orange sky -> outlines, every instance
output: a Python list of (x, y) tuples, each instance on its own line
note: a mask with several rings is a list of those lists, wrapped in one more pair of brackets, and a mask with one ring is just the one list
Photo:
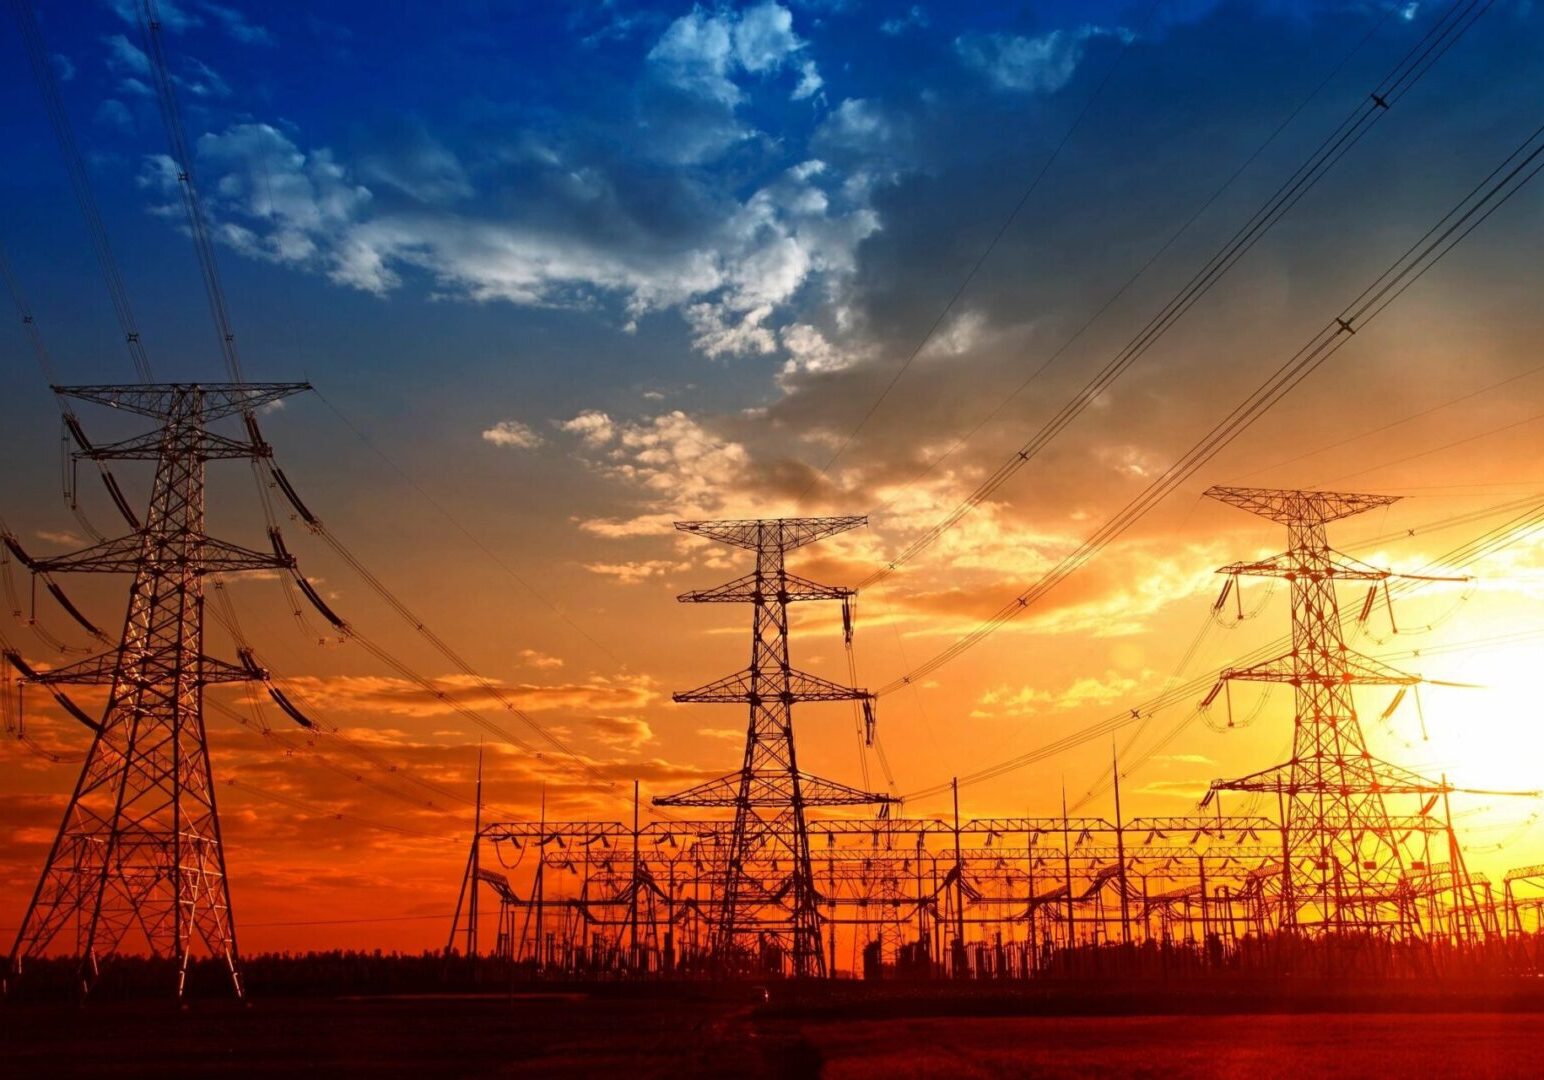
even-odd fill
[[(918, 73), (884, 62), (870, 86), (821, 53), (829, 98), (794, 106), (751, 68), (725, 68), (713, 85), (737, 135), (713, 162), (648, 160), (643, 181), (594, 147), (618, 136), (575, 120), (554, 134), (511, 105), (508, 142), (436, 189), (506, 207), (592, 200), (541, 221), (552, 249), (594, 261), (557, 277), (548, 248), (451, 246), (505, 233), (460, 205), (338, 223), (339, 235), (278, 232), (293, 248), (242, 245), (256, 214), (213, 200), (246, 355), (261, 378), (312, 378), (319, 390), (261, 418), (285, 471), (326, 525), (423, 620), (582, 762), (509, 744), (387, 668), (360, 646), (295, 623), (278, 581), (257, 576), (224, 584), (262, 658), (327, 731), (308, 735), (271, 708), (252, 721), (241, 692), (219, 692), (248, 724), (211, 712), (209, 724), (240, 943), (245, 950), (348, 946), (418, 949), (443, 945), (466, 854), (478, 746), (486, 751), (486, 814), (628, 819), (632, 781), (661, 796), (737, 767), (746, 719), (734, 706), (672, 705), (670, 695), (745, 666), (749, 612), (673, 599), (746, 571), (744, 555), (674, 533), (674, 518), (866, 513), (871, 525), (802, 552), (793, 568), (825, 584), (856, 584), (959, 503), (1128, 342), (1424, 28), (1390, 19), (1275, 144), (1046, 372), (1016, 390), (1274, 128), (1336, 49), (1362, 36), (1360, 4), (1320, 21), (1202, 4), (1194, 21), (1147, 36), (1088, 31), (1088, 54), (1130, 43), (1134, 58), (970, 289), (946, 300), (1032, 174), (1012, 120), (1040, 161), (1096, 83), (1080, 38), (1060, 90), (982, 82), (987, 30), (961, 28)], [(879, 731), (901, 795), (982, 770), (1141, 704), (1173, 681), (1201, 677), (1288, 630), (1286, 594), (1252, 582), (1243, 601), (1260, 612), (1234, 629), (1211, 622), (1220, 565), (1281, 550), (1285, 530), (1200, 496), (1213, 483), (1405, 494), (1400, 503), (1331, 527), (1337, 547), (1378, 566), (1416, 568), (1517, 513), (1504, 507), (1544, 492), (1544, 324), (1538, 254), (1544, 187), (1529, 188), (1165, 503), (1032, 609), (963, 656), (878, 703)], [(1487, 21), (1423, 89), (1042, 454), (918, 559), (859, 597), (856, 646), (860, 682), (886, 685), (978, 625), (1109, 519), (1390, 263), (1535, 126), (1539, 11), (1518, 6)], [(1544, 733), (1534, 678), (1544, 637), (1544, 535), (1469, 567), (1474, 583), (1426, 587), (1399, 603), (1397, 636), (1379, 610), (1355, 645), (1406, 670), (1479, 689), (1423, 688), (1424, 736), (1413, 698), (1384, 724), (1390, 690), (1359, 697), (1375, 753), (1466, 787), (1544, 788)], [(1185, 814), (1211, 782), (1282, 761), (1290, 738), (1290, 700), (1277, 691), (1246, 728), (1192, 722), (1154, 755), (1143, 753), (1188, 714), (1183, 704), (1120, 734), (1126, 814)], [(273, 106), (241, 97), (195, 117), (212, 137), (211, 191), (249, 191), (235, 149), (261, 135), (285, 194), (309, 193), (295, 220), (325, 222), (327, 178), (346, 186), (355, 213), (406, 174), (344, 144), (347, 125), (266, 126), (239, 110)], [(158, 147), (142, 133), (101, 165), (112, 227), (147, 241), (126, 245), (130, 281), (145, 283), (163, 373), (209, 375), (191, 258), (174, 281), (151, 266), (183, 243), (128, 168)], [(6, 523), (40, 556), (78, 547), (81, 532), (58, 499), (54, 409), (18, 338), (0, 375)], [(452, 697), (536, 748), (542, 737), (433, 650), (347, 565), (293, 519), (284, 532), (307, 577), (348, 621)], [(78, 768), (0, 740), (0, 928), (18, 924)], [(75, 213), (57, 183), (26, 261), (68, 382), (120, 363), (90, 273), (55, 253), (51, 225)], [(961, 791), (966, 815), (1047, 813), (1099, 786), (1111, 749), (1105, 738)], [(1544, 859), (1539, 800), (1457, 795), (1453, 808), (1473, 866), (1490, 874)], [(692, 233), (671, 262), (578, 235), (603, 190)], [(857, 785), (862, 753), (846, 705), (798, 709), (800, 760), (814, 773)], [(376, 290), (281, 253), (396, 235), (411, 222), (434, 224), (437, 239), (403, 234)], [(261, 549), (264, 523), (243, 468), (211, 465), (210, 531)], [(794, 619), (794, 663), (837, 682), (848, 678), (836, 605), (804, 605)], [(26, 729), (44, 752), (79, 753), (85, 733), (30, 693)], [(669, 26), (666, 18), (611, 40), (652, 90)], [(86, 581), (70, 592), (104, 627), (121, 620), (124, 582)], [(829, 29), (800, 10), (779, 71), (791, 81)], [(3, 633), (39, 666), (58, 658), (13, 619)], [(697, 294), (677, 281), (700, 263), (713, 265), (717, 290)], [(469, 163), (486, 130), (445, 126)], [(596, 231), (628, 245), (654, 235), (632, 221)], [(129, 429), (83, 409), (98, 440)], [(907, 803), (908, 815), (943, 814), (939, 796)], [(86, 505), (105, 528), (112, 510), (91, 486)], [(44, 599), (44, 620), (68, 638), (67, 619)], [(39, 129), (24, 143), (41, 161), (52, 135)], [(208, 650), (233, 655), (228, 634), (211, 627)], [(143, 500), (147, 477), (123, 470), (132, 499)], [(1251, 713), (1260, 691), (1242, 687), (1234, 706)], [(1082, 808), (1111, 812), (1103, 791)]]

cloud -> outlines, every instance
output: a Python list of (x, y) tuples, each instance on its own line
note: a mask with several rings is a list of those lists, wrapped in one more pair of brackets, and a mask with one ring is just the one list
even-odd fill
[(35, 535), (40, 539), (49, 543), (70, 547), (79, 547), (84, 545), (85, 541), (79, 536), (73, 532), (63, 531), (36, 530)]
[(131, 133), (135, 128), (135, 123), (131, 112), (123, 102), (110, 97), (101, 103), (94, 116), (96, 122), (124, 133)]
[(1103, 36), (1116, 36), (1128, 41), (1132, 36), (1129, 31), (1087, 25), (1071, 30), (1057, 29), (1036, 37), (1030, 37), (998, 33), (961, 35), (955, 42), (956, 53), (966, 65), (984, 74), (999, 89), (1036, 94), (1049, 94), (1061, 89), (1070, 81), (1082, 59), (1088, 41)]
[(500, 716), (505, 709), (500, 694), (528, 712), (563, 710), (637, 710), (648, 706), (661, 696), (648, 677), (595, 678), (588, 681), (557, 684), (513, 683), (489, 680), (499, 693), (493, 693), (472, 677), (448, 674), (433, 680), (432, 692), (407, 679), (383, 676), (298, 676), (285, 679), (286, 688), (294, 688), (304, 700), (320, 704), (323, 708), (420, 718), (454, 715), (458, 705)]
[(107, 49), (107, 62), (109, 70), (116, 75), (147, 76), (150, 71), (149, 61), (145, 53), (132, 43), (122, 34), (112, 34), (103, 39)]
[[(174, 0), (158, 0), (156, 7), (157, 18), (164, 29), (173, 32), (181, 32), (192, 27), (202, 25), (202, 21), (197, 14), (186, 9), (183, 4)], [(120, 19), (132, 26), (138, 26), (140, 18), (139, 0), (109, 0), (109, 4)]]
[(584, 721), (582, 730), (600, 743), (632, 752), (654, 739), (654, 734), (649, 723), (636, 717), (593, 716)]
[(559, 425), (561, 430), (580, 436), (585, 443), (591, 446), (603, 446), (612, 441), (616, 433), (616, 426), (609, 416), (602, 411), (588, 410)]
[(848, 350), (840, 349), (833, 345), (819, 329), (808, 324), (796, 323), (782, 329), (779, 341), (790, 356), (784, 367), (784, 376), (802, 373), (818, 374), (843, 370), (857, 361), (858, 357)]
[(718, 505), (722, 491), (739, 477), (749, 464), (749, 454), (741, 444), (720, 438), (687, 414), (679, 410), (637, 422), (614, 423), (582, 433), (587, 446), (605, 451), (592, 461), (605, 474), (635, 488), (650, 497), (667, 499), (674, 506), (712, 507)]
[(210, 2), (206, 0), (198, 5), (211, 15), (226, 33), (235, 40), (248, 44), (261, 45), (271, 45), (275, 43), (272, 35), (265, 27), (252, 23), (245, 14), (234, 8)]
[[(774, 2), (766, 2), (737, 14), (731, 11), (709, 12), (700, 7), (672, 22), (646, 57), (662, 79), (679, 89), (731, 108), (744, 102), (744, 94), (733, 78), (741, 72), (767, 76), (789, 65), (805, 44), (793, 31), (791, 11)], [(799, 64), (799, 81), (792, 94), (795, 99), (807, 98), (820, 89), (821, 80), (813, 61), (806, 60)]]
[(76, 76), (77, 68), (73, 61), (67, 56), (57, 53), (52, 53), (49, 58), (55, 69), (57, 77), (60, 82), (69, 82)]
[[(243, 254), (260, 259), (321, 269), (334, 281), (368, 291), (382, 292), (396, 285), (398, 280), (376, 252), (347, 235), (372, 197), (368, 189), (353, 182), (327, 149), (303, 153), (287, 136), (269, 124), (237, 124), (221, 134), (207, 133), (197, 143), (198, 160), (212, 180), (204, 188), (219, 239)], [(148, 159), (140, 181), (171, 202), (176, 196), (176, 168), (169, 158), (159, 154)]]
[(679, 562), (672, 560), (646, 560), (620, 563), (594, 562), (585, 564), (585, 569), (598, 575), (615, 578), (622, 585), (634, 585), (672, 573), (689, 569), (689, 564)]
[(514, 420), (502, 420), (480, 433), (482, 439), (496, 446), (520, 449), (532, 449), (541, 446), (544, 440), (531, 428), (525, 424)]
[(416, 201), (428, 204), (448, 203), (470, 197), (475, 191), (458, 156), (436, 138), (422, 122), (414, 118), (400, 120), (377, 127), (369, 133), (367, 150), (356, 157), (355, 167), (362, 182), (388, 186)]
[(904, 15), (892, 17), (884, 20), (880, 25), (881, 32), (890, 36), (898, 36), (913, 28), (926, 28), (929, 24), (929, 19), (925, 10), (919, 5), (912, 5)]
[(565, 662), (562, 658), (545, 654), (535, 649), (526, 648), (521, 650), (518, 655), (523, 665), (539, 669), (553, 669), (563, 667)]

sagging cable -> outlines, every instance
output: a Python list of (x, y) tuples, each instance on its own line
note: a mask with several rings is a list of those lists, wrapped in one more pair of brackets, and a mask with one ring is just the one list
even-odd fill
[(60, 607), (93, 637), (104, 642), (108, 640), (106, 634), (92, 622), (75, 606), (56, 582), (45, 577), (45, 585)]
[(1408, 687), (1401, 686), (1397, 691), (1388, 705), (1381, 715), (1381, 720), (1386, 722), (1391, 718), (1407, 695)]
[(142, 524), (124, 495), (115, 477), (111, 472), (103, 469), (101, 475), (105, 486), (113, 502), (120, 513), (133, 530), (137, 532), (142, 529)]
[(1357, 619), (1358, 626), (1365, 626), (1370, 616), (1378, 595), (1378, 589), (1376, 585), (1370, 587), (1366, 595)]
[(34, 566), (34, 562), (21, 546), (14, 534), (7, 532), (3, 535), (4, 544), (21, 564), (32, 570)]
[[(44, 687), (61, 707), (76, 720), (95, 733), (100, 734), (102, 730), (101, 724), (77, 705), (66, 695), (50, 683), (42, 683)], [(37, 682), (40, 674), (24, 661), (21, 655), (13, 650), (5, 650), (4, 657), (26, 681)]]
[(1224, 584), (1217, 598), (1212, 605), (1212, 610), (1214, 614), (1220, 614), (1235, 584), (1235, 578), (1231, 576), (1225, 578)]
[(341, 632), (346, 634), (350, 633), (348, 625), (320, 596), (303, 575), (294, 573), (294, 580), (303, 593), (321, 615), (325, 618)]
[(247, 430), (254, 454), (259, 457), (266, 458), (272, 456), (272, 446), (266, 442), (262, 435), (254, 414), (249, 411), (243, 413), (243, 421)]
[(265, 684), (268, 693), (275, 705), (301, 727), (307, 730), (317, 730), (317, 724), (296, 707), (281, 690), (270, 684)]
[(285, 475), (282, 469), (275, 465), (270, 465), (269, 469), (270, 473), (286, 499), (306, 523), (313, 528), (320, 528), (321, 522), (309, 509), (304, 503)]

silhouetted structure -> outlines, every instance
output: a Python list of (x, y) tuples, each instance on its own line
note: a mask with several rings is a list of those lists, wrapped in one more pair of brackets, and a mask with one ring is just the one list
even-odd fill
[[(734, 807), (734, 826), (728, 845), (719, 851), (712, 952), (717, 966), (724, 972), (781, 967), (781, 953), (787, 950), (795, 976), (820, 976), (826, 974), (821, 918), (809, 844), (805, 807), (885, 804), (891, 799), (801, 772), (796, 757), (791, 709), (796, 702), (859, 700), (871, 718), (871, 695), (865, 690), (840, 685), (793, 668), (788, 655), (788, 604), (798, 601), (850, 600), (852, 589), (818, 584), (789, 573), (784, 562), (787, 552), (866, 524), (865, 516), (752, 520), (676, 522), (677, 529), (755, 552), (754, 571), (722, 586), (685, 593), (679, 600), (691, 603), (739, 602), (754, 605), (750, 665), (744, 670), (673, 697), (678, 702), (749, 704), (749, 721), (743, 764), (738, 772), (653, 802), (664, 807)], [(745, 940), (757, 936), (759, 957), (752, 954)]]
[[(61, 933), (73, 935), (72, 950), (81, 962), (81, 988), (88, 991), (102, 960), (137, 939), (151, 954), (174, 959), (182, 994), (191, 950), (197, 940), (225, 963), (235, 993), (242, 992), (215, 792), (206, 745), (203, 700), (206, 686), (264, 678), (249, 653), (236, 665), (204, 654), (204, 576), (294, 566), (278, 542), (269, 554), (210, 537), (205, 530), (205, 466), (207, 461), (259, 459), (270, 455), (251, 418), (255, 410), (308, 388), (303, 384), (238, 383), (68, 387), (59, 394), (157, 421), (152, 431), (114, 443), (94, 446), (75, 423), (76, 457), (96, 461), (146, 460), (156, 462), (148, 512), (141, 525), (115, 486), (115, 498), (134, 530), (74, 553), (45, 559), (28, 559), (11, 537), (8, 542), (34, 573), (92, 572), (133, 574), (124, 629), (116, 648), (76, 663), (39, 673), (12, 652), (8, 658), (27, 681), (44, 686), (96, 734), (11, 953), (11, 969), (47, 951)], [(106, 686), (109, 700), (99, 722), (70, 702), (58, 688), (71, 685)], [(246, 439), (211, 432), (210, 423), (238, 416), (246, 419)]]
[[(1411, 837), (1451, 836), (1446, 819), (1432, 813), (1453, 788), (1372, 756), (1355, 709), (1353, 687), (1373, 685), (1413, 686), (1422, 680), (1352, 650), (1345, 642), (1336, 585), (1345, 582), (1371, 582), (1368, 606), (1393, 572), (1363, 564), (1329, 547), (1327, 524), (1397, 501), (1398, 497), (1313, 491), (1213, 487), (1206, 495), (1288, 526), (1288, 551), (1264, 560), (1231, 564), (1218, 573), (1287, 580), (1291, 591), (1292, 634), (1289, 652), (1248, 667), (1224, 671), (1223, 680), (1290, 684), (1295, 696), (1293, 752), (1288, 762), (1241, 778), (1214, 782), (1211, 790), (1274, 793), (1282, 803), (1281, 929), (1317, 933), (1354, 931), (1403, 937), (1423, 932), (1413, 877), (1429, 873), (1429, 855), (1408, 850)], [(1390, 815), (1387, 796), (1418, 796), (1427, 801), (1416, 815)], [(1463, 875), (1461, 851), (1451, 842), (1451, 872)]]

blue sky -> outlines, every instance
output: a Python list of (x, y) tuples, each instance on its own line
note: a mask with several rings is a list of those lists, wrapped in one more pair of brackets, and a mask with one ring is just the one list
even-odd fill
[[(1165, 1), (971, 4), (841, 2), (264, 5), (161, 0), (165, 41), (249, 376), (312, 379), (326, 400), (297, 400), (264, 421), (288, 473), (365, 561), (500, 677), (634, 688), (624, 712), (568, 705), (550, 714), (590, 750), (658, 763), (724, 761), (726, 740), (672, 712), (662, 693), (732, 669), (744, 649), (737, 622), (674, 604), (672, 598), (733, 569), (670, 533), (671, 517), (874, 510), (873, 527), (837, 542), (811, 575), (854, 582), (954, 505), (1113, 354), (1451, 5), (1430, 0)], [(1057, 604), (885, 708), (904, 787), (1023, 748), (1083, 708), (1106, 709), (1159, 683), (1213, 591), (1211, 568), (1281, 538), (1196, 501), (1204, 484), (1264, 473), (1270, 483), (1312, 484), (1356, 469), (1336, 456), (1268, 471), (1279, 460), (1364, 432), (1355, 460), (1396, 463), (1356, 482), (1450, 500), (1409, 510), (1413, 521), (1453, 505), (1458, 484), (1534, 485), (1541, 442), (1535, 427), (1487, 434), (1531, 414), (1537, 385), (1454, 404), (1464, 394), (1536, 367), (1542, 195), (1528, 190), (1482, 231), (1205, 476), (1062, 592)], [(1500, 0), (1374, 132), (1184, 321), (1034, 466), (913, 569), (864, 601), (863, 678), (878, 685), (974, 625), (1117, 509), (1544, 120), (1544, 7)], [(128, 0), (36, 4), (62, 94), (159, 376), (216, 379), (219, 365)], [(0, 234), (65, 381), (128, 380), (132, 373), (24, 53), (12, 31), (0, 36)], [(70, 523), (57, 501), (57, 419), (22, 335), (0, 337), (0, 431), (8, 466), (5, 519), (42, 549)], [(1018, 398), (1007, 395), (1259, 150), (1258, 157), (1048, 374)], [(301, 552), (347, 615), (381, 615), (324, 551)], [(368, 670), (345, 652), (315, 658), (298, 649), (289, 670), (322, 678)], [(812, 726), (813, 760), (851, 761), (850, 730)], [(486, 558), (417, 488), (543, 592), (539, 599)], [(808, 666), (844, 678), (828, 625), (819, 625)], [(939, 328), (852, 441), (846, 441), (936, 320)], [(1478, 434), (1464, 449), (1400, 465), (1409, 452)], [(955, 439), (974, 430), (965, 447), (916, 481)], [(1378, 428), (1429, 407), (1441, 411), (1379, 435)], [(950, 301), (999, 230), (979, 274)], [(388, 453), (385, 462), (331, 408)], [(943, 729), (974, 716), (967, 739)]]

